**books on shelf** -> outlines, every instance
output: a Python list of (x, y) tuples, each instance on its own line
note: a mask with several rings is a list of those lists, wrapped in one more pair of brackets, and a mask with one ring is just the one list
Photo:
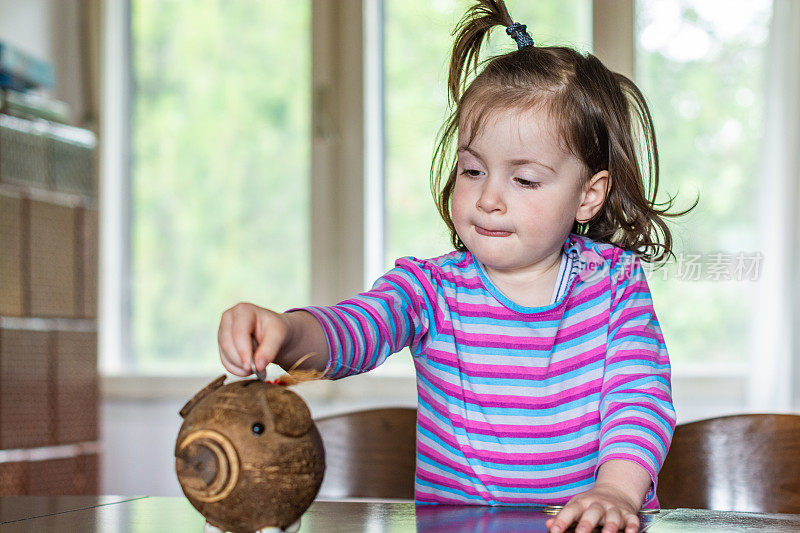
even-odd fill
[(21, 92), (0, 89), (0, 112), (18, 117), (31, 119), (38, 118), (70, 125), (71, 109), (69, 104), (59, 100), (41, 95), (34, 91)]
[(18, 91), (25, 91), (37, 88), (45, 88), (52, 89), (55, 85), (55, 74), (53, 66), (50, 62), (38, 59), (5, 42), (0, 41), (0, 88)]
[(55, 87), (55, 75), (53, 66), (50, 62), (38, 59), (14, 46), (0, 40), (0, 113), (30, 119), (39, 118), (54, 122), (69, 124), (71, 112), (67, 103), (48, 97), (47, 90)]

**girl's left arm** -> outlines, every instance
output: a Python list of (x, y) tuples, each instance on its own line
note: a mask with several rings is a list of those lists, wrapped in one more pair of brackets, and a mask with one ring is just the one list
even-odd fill
[(594, 488), (574, 497), (555, 518), (548, 521), (547, 526), (554, 532), (561, 532), (574, 522), (578, 522), (576, 532), (590, 531), (596, 524), (604, 524), (603, 533), (624, 529), (626, 533), (639, 530), (638, 510), (640, 506), (657, 506), (655, 495), (658, 473), (665, 458), (675, 424), (675, 414), (671, 397), (670, 366), (666, 348), (641, 263), (633, 254), (625, 252), (611, 266), (611, 298), (606, 359), (599, 407), (601, 420), (598, 464)]
[(650, 480), (649, 490), (640, 505), (656, 506), (657, 475), (666, 456), (675, 426), (676, 416), (672, 401), (670, 362), (661, 329), (654, 309), (651, 295), (640, 260), (629, 251), (621, 255), (612, 273), (612, 292), (603, 382), (600, 394), (600, 435), (598, 469), (607, 461), (622, 460), (635, 463), (648, 473)]

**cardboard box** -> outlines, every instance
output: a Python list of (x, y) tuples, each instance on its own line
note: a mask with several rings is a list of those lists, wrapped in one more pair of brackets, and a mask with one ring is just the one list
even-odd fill
[(51, 445), (54, 441), (53, 412), (53, 397), (50, 387), (50, 355), (51, 349), (50, 332), (7, 329), (0, 329), (0, 449), (26, 448)]
[(93, 332), (75, 332), (60, 331), (53, 333), (56, 337), (55, 382), (50, 385), (56, 391), (55, 408), (57, 430), (55, 443), (60, 444), (95, 441), (99, 440), (98, 421), (99, 387), (97, 364), (97, 335)]
[(23, 225), (23, 201), (18, 198), (0, 195), (0, 315), (11, 316), (21, 316), (25, 314), (24, 290)]
[(36, 317), (51, 317), (74, 318), (78, 316), (79, 305), (77, 291), (77, 246), (75, 214), (76, 209), (37, 201), (30, 201), (29, 217), (30, 237), (29, 243), (30, 257), (30, 315)]
[(85, 318), (97, 318), (98, 301), (99, 233), (98, 211), (94, 209), (82, 209), (81, 214), (81, 229), (82, 233), (81, 244), (81, 258), (82, 262), (80, 270), (82, 283), (82, 289), (81, 306), (79, 314)]

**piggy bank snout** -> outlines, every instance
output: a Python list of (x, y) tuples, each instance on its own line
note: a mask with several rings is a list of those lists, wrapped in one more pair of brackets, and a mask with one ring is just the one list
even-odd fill
[(239, 458), (235, 448), (229, 439), (220, 433), (212, 430), (202, 429), (190, 433), (178, 444), (176, 452), (176, 469), (183, 488), (187, 495), (202, 502), (209, 503), (220, 501), (229, 495), (235, 487), (239, 478), (240, 466)]

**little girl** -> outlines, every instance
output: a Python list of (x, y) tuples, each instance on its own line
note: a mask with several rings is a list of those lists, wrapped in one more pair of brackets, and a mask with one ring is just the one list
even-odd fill
[[(639, 507), (656, 507), (657, 475), (667, 452), (675, 423), (667, 352), (640, 261), (657, 261), (671, 254), (671, 238), (663, 217), (673, 216), (655, 205), (658, 180), (654, 130), (643, 96), (629, 79), (608, 70), (597, 58), (562, 47), (536, 47), (523, 24), (513, 23), (502, 0), (479, 0), (459, 23), (449, 73), (449, 88), (454, 110), (441, 135), (431, 173), (438, 209), (450, 230), (455, 251), (434, 259), (403, 258), (368, 291), (333, 306), (296, 309), (281, 314), (249, 304), (239, 304), (223, 313), (218, 336), (222, 363), (231, 373), (243, 377), (273, 361), (286, 369), (313, 351), (300, 367), (317, 369), (336, 379), (371, 370), (404, 347), (410, 347), (416, 370), (418, 395), (417, 450), (415, 498), (418, 503), (513, 505), (558, 504), (566, 506), (546, 524), (554, 532), (562, 532), (575, 522), (580, 533), (604, 523), (603, 532), (637, 531)], [(517, 43), (518, 50), (492, 58), (470, 83), (466, 83), (490, 28), (500, 24)]]

